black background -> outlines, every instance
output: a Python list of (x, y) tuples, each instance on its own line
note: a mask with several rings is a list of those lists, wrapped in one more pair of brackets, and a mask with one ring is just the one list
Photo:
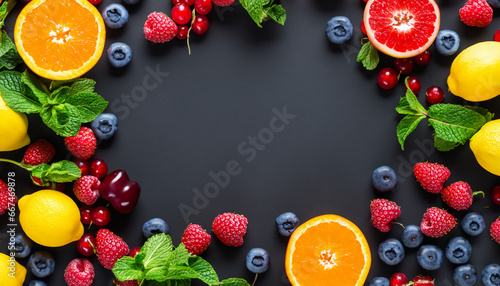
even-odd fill
[[(288, 239), (278, 236), (274, 218), (285, 211), (295, 212), (302, 222), (321, 214), (331, 213), (343, 216), (357, 224), (364, 233), (371, 247), (372, 265), (368, 279), (401, 271), (411, 278), (421, 272), (436, 278), (436, 285), (445, 286), (452, 285), (452, 272), (455, 266), (445, 259), (441, 270), (425, 271), (416, 263), (416, 249), (408, 249), (405, 260), (398, 266), (385, 266), (377, 256), (377, 245), (387, 237), (400, 237), (402, 228), (396, 225), (389, 233), (381, 233), (370, 225), (369, 202), (376, 197), (385, 197), (395, 201), (403, 208), (398, 221), (405, 225), (419, 224), (423, 213), (430, 206), (446, 207), (439, 197), (424, 192), (415, 181), (411, 171), (413, 164), (420, 161), (439, 162), (449, 167), (451, 174), (448, 184), (460, 180), (469, 181), (474, 191), (484, 190), (488, 197), (476, 199), (471, 209), (485, 215), (487, 226), (499, 216), (499, 207), (492, 205), (488, 196), (491, 188), (500, 182), (498, 178), (482, 169), (476, 162), (467, 144), (447, 153), (437, 151), (431, 146), (433, 130), (423, 122), (408, 139), (402, 152), (394, 132), (401, 117), (394, 110), (403, 92), (402, 81), (394, 90), (386, 91), (377, 87), (376, 74), (380, 68), (393, 65), (393, 59), (383, 55), (376, 71), (366, 71), (356, 60), (362, 35), (359, 28), (363, 13), (364, 1), (288, 0), (282, 3), (288, 14), (284, 27), (270, 21), (259, 29), (238, 3), (226, 8), (214, 8), (209, 16), (210, 26), (207, 35), (191, 35), (191, 56), (184, 41), (176, 40), (166, 44), (153, 44), (145, 40), (142, 29), (148, 14), (154, 11), (170, 13), (171, 1), (145, 1), (129, 6), (130, 20), (123, 29), (107, 31), (106, 49), (112, 42), (121, 41), (131, 45), (134, 60), (124, 69), (114, 69), (108, 63), (105, 54), (94, 68), (84, 76), (97, 81), (96, 91), (111, 103), (106, 110), (119, 116), (119, 131), (111, 141), (100, 142), (94, 157), (105, 159), (111, 170), (125, 169), (132, 179), (140, 183), (143, 190), (138, 206), (131, 214), (123, 215), (112, 211), (112, 221), (107, 227), (120, 236), (133, 248), (143, 244), (142, 223), (158, 216), (168, 222), (173, 240), (176, 246), (188, 222), (200, 224), (210, 232), (213, 217), (224, 212), (243, 213), (249, 221), (245, 242), (240, 248), (226, 247), (215, 238), (203, 257), (213, 264), (221, 279), (238, 276), (253, 281), (253, 275), (245, 268), (245, 255), (252, 247), (263, 247), (271, 253), (271, 268), (259, 277), (256, 285), (288, 285), (283, 263)], [(441, 28), (457, 30), (461, 38), (460, 51), (474, 43), (491, 39), (499, 24), (497, 16), (487, 28), (467, 27), (459, 21), (458, 10), (465, 1), (438, 1), (441, 11)], [(440, 239), (426, 238), (425, 243), (437, 244), (442, 247), (455, 235), (465, 235), (473, 245), (472, 262), (480, 272), (488, 263), (500, 263), (500, 246), (490, 239), (488, 229), (478, 237), (468, 237), (458, 225), (451, 233)], [(412, 74), (421, 80), (422, 90), (418, 96), (425, 107), (425, 89), (433, 84), (447, 90), (446, 80), (453, 57), (440, 56), (432, 45), (433, 59), (428, 66), (415, 68)], [(348, 16), (356, 28), (350, 42), (340, 46), (329, 44), (324, 31), (327, 20), (336, 15)], [(231, 177), (228, 185), (206, 201), (193, 201), (196, 197), (193, 189), (203, 190), (204, 186), (215, 181), (209, 174), (225, 170), (228, 162), (239, 163), (240, 173)], [(43, 137), (55, 144), (58, 151), (55, 160), (70, 159), (62, 139), (45, 126), (36, 115), (29, 115), (29, 135), (33, 141)], [(396, 190), (381, 195), (373, 190), (370, 179), (372, 171), (383, 164), (395, 169), (399, 179)], [(70, 260), (80, 256), (74, 244), (50, 250), (56, 258), (56, 272), (44, 280), (50, 285), (64, 285), (63, 272)], [(12, 165), (0, 164), (0, 178), (6, 180), (8, 171), (16, 171), (18, 197), (40, 189), (30, 184), (27, 172)], [(280, 132), (267, 132), (276, 109), (296, 116)], [(112, 285), (112, 272), (102, 268), (95, 256), (90, 258), (96, 269), (95, 285)], [(254, 155), (247, 153), (251, 137), (260, 137), (267, 141)], [(494, 112), (500, 112), (500, 101), (495, 99), (477, 104)], [(12, 31), (16, 15), (23, 5), (19, 3), (8, 19), (6, 29)], [(21, 161), (24, 148), (16, 152), (3, 152), (0, 156)], [(468, 104), (446, 91), (445, 103)], [(196, 208), (197, 212), (187, 216), (179, 211), (182, 205)], [(157, 70), (163, 74), (156, 81), (147, 70)], [(6, 252), (6, 234), (0, 234), (2, 252)], [(1, 217), (2, 233), (6, 233), (7, 215)], [(97, 6), (100, 11), (108, 4), (121, 1), (105, 1)], [(466, 212), (452, 212), (459, 220)], [(98, 228), (94, 226), (85, 232), (96, 233)], [(74, 197), (69, 184), (65, 191)], [(101, 198), (95, 205), (107, 204)], [(34, 277), (29, 273), (25, 285)], [(130, 97), (129, 106), (122, 98)], [(36, 245), (35, 250), (48, 249)]]

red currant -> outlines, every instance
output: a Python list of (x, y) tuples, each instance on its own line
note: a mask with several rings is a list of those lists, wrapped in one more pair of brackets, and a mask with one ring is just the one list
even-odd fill
[(443, 102), (444, 98), (444, 93), (442, 89), (440, 87), (436, 86), (432, 86), (428, 88), (426, 92), (426, 99), (429, 104), (435, 104)]
[(395, 69), (388, 67), (381, 69), (377, 77), (377, 82), (380, 87), (384, 89), (391, 89), (395, 87), (398, 82), (399, 77), (397, 72)]
[(172, 18), (176, 23), (180, 25), (184, 25), (188, 23), (191, 19), (192, 15), (192, 11), (188, 5), (184, 3), (182, 3), (175, 5), (172, 9), (171, 14)]
[(195, 0), (194, 5), (195, 9), (198, 14), (205, 15), (209, 13), (211, 11), (212, 7), (212, 0)]
[(390, 286), (401, 286), (405, 285), (409, 282), (407, 277), (405, 274), (401, 273), (394, 273), (390, 278)]
[(81, 171), (81, 176), (85, 176), (89, 174), (90, 167), (90, 163), (88, 160), (84, 160), (76, 158), (75, 158), (71, 161), (74, 163), (78, 166)]
[(179, 25), (178, 28), (178, 32), (176, 36), (177, 38), (181, 40), (185, 40), (186, 39), (188, 35), (189, 27), (185, 25)]
[(84, 205), (80, 207), (80, 211), (81, 219), (80, 219), (83, 224), (90, 224), (92, 221), (92, 212), (93, 208), (92, 207), (87, 205)]
[(84, 234), (77, 242), (77, 248), (78, 252), (84, 256), (89, 256), (93, 254), (94, 254), (94, 247), (96, 244), (96, 240), (93, 234)]
[(500, 205), (500, 186), (496, 186), (492, 188), (490, 195), (491, 201), (496, 205)]
[(363, 34), (365, 35), (367, 34), (366, 29), (364, 22), (365, 21), (361, 21), (360, 27)]
[(129, 256), (133, 258), (140, 252), (141, 248), (140, 247), (136, 247), (132, 249), (131, 248), (129, 255)]
[(102, 0), (88, 0), (91, 4), (96, 5), (102, 2)]
[(424, 66), (430, 63), (432, 56), (430, 50), (427, 50), (422, 53), (414, 57), (416, 64), (421, 65), (419, 66)]
[(404, 75), (408, 75), (413, 69), (415, 65), (415, 59), (413, 58), (397, 58), (394, 63), (395, 69), (400, 72), (400, 74)]
[(89, 174), (98, 178), (98, 179), (102, 179), (106, 176), (108, 171), (108, 167), (106, 163), (103, 159), (95, 159), (91, 161), (90, 165), (90, 169)]
[(413, 279), (414, 286), (432, 286), (434, 285), (434, 281), (430, 276), (424, 275), (418, 275)]
[(194, 21), (191, 26), (192, 30), (195, 34), (201, 35), (207, 32), (209, 27), (209, 22), (208, 18), (204, 15), (202, 15), (196, 14)]
[[(411, 76), (409, 78), (408, 76), (407, 82), (408, 86), (412, 92), (416, 95), (420, 92), (421, 88), (421, 84), (420, 81), (417, 77)], [(406, 85), (405, 87), (405, 92), (406, 90)]]
[(500, 42), (500, 29), (496, 31), (494, 35), (494, 41)]
[(98, 226), (104, 226), (108, 224), (111, 219), (111, 215), (110, 210), (103, 206), (99, 206), (99, 207), (94, 208), (91, 214), (93, 223)]

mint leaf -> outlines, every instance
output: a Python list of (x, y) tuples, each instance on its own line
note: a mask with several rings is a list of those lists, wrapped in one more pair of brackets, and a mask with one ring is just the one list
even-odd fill
[(147, 270), (157, 267), (165, 266), (169, 257), (173, 250), (173, 245), (170, 236), (163, 233), (159, 233), (149, 238), (141, 248), (140, 253), (144, 253), (143, 266)]
[(67, 86), (70, 87), (70, 95), (72, 95), (81, 92), (93, 92), (94, 90), (95, 84), (96, 84), (94, 80), (85, 78), (79, 78), (75, 79), (67, 80), (52, 81), (50, 84), (50, 90), (53, 91), (63, 86)]
[(79, 92), (66, 99), (66, 104), (70, 104), (77, 108), (80, 116), (80, 121), (84, 123), (89, 122), (93, 120), (100, 114), (104, 111), (108, 104), (106, 100), (96, 93), (86, 92)]
[[(168, 272), (166, 276), (166, 280), (180, 280), (201, 278), (198, 272), (197, 272), (193, 269), (187, 266), (171, 266), (169, 267), (168, 268)], [(207, 284), (212, 285), (214, 284), (211, 284), (207, 283)], [(215, 282), (218, 283), (218, 280)]]
[(222, 280), (220, 284), (222, 286), (250, 286), (250, 285), (246, 280), (239, 278), (231, 278), (223, 280)]
[(483, 115), (468, 108), (459, 105), (447, 104), (434, 104), (429, 109), (429, 122), (435, 130), (436, 136), (446, 141), (463, 144), (475, 134), (487, 121)]
[(134, 258), (136, 263), (142, 265), (145, 257), (147, 255), (143, 252), (139, 252)]
[(33, 93), (37, 98), (40, 103), (45, 104), (47, 103), (49, 95), (48, 94), (46, 89), (43, 85), (34, 75), (27, 71), (24, 71), (21, 76), (21, 80)]
[(494, 114), (489, 112), (487, 109), (477, 106), (464, 106), (464, 107), (474, 111), (480, 114), (485, 118), (486, 122), (491, 121), (494, 116)]
[(40, 116), (45, 124), (49, 127), (54, 130), (55, 133), (63, 137), (73, 136), (77, 135), (81, 127), (80, 114), (79, 110), (73, 106), (68, 104), (59, 104), (54, 106), (46, 105), (42, 108), (40, 112)]
[(49, 103), (52, 104), (65, 103), (67, 99), (70, 95), (70, 87), (68, 86), (62, 86), (58, 88), (50, 94), (50, 98)]
[(210, 285), (215, 285), (219, 283), (219, 279), (215, 271), (211, 265), (207, 261), (200, 257), (196, 256), (193, 256), (189, 258), (189, 267), (190, 267), (200, 276), (197, 278)]
[(398, 141), (401, 145), (401, 149), (404, 150), (404, 143), (409, 134), (416, 128), (420, 121), (424, 119), (426, 117), (423, 115), (406, 115), (400, 122), (397, 127), (397, 135)]
[(180, 265), (178, 266), (188, 265), (188, 260), (191, 255), (188, 251), (183, 243), (180, 243), (178, 247), (174, 249), (174, 250), (169, 257), (168, 261), (167, 262), (168, 265)]
[(370, 41), (366, 41), (362, 46), (358, 54), (357, 58), (357, 62), (359, 62), (368, 70), (372, 70), (376, 68), (379, 62), (379, 58), (378, 51), (372, 44)]
[(286, 20), (286, 12), (284, 8), (280, 5), (278, 4), (274, 4), (276, 5), (272, 5), (266, 12), (269, 17), (278, 23), (282, 25), (284, 25), (284, 24)]
[(434, 144), (435, 148), (439, 151), (449, 151), (453, 149), (459, 145), (459, 143), (447, 141), (442, 139), (442, 138), (435, 136), (434, 139)]
[(16, 4), (16, 1), (14, 0), (7, 0), (9, 1), (4, 1), (0, 7), (0, 28), (2, 28), (4, 26), (5, 20), (8, 14), (13, 8)]
[(144, 273), (141, 265), (136, 263), (134, 258), (129, 256), (125, 256), (117, 260), (117, 261), (113, 267), (112, 271), (115, 276), (117, 280), (121, 281), (132, 280), (138, 280), (140, 281), (144, 279)]
[(262, 28), (261, 24), (263, 20), (266, 15), (263, 11), (263, 5), (261, 1), (259, 0), (240, 0), (240, 2), (242, 6), (248, 13), (257, 25), (258, 27)]
[(412, 109), (417, 113), (421, 113), (425, 115), (427, 114), (427, 110), (422, 106), (415, 95), (409, 87), (408, 84), (408, 77), (406, 77), (405, 80), (406, 89), (405, 98), (407, 101), (407, 103), (411, 109)]
[(21, 80), (22, 76), (21, 72), (13, 71), (2, 71), (0, 74), (0, 93), (6, 104), (8, 106), (15, 111), (26, 113), (39, 113), (42, 107), (42, 106), (37, 97), (33, 93), (30, 88), (25, 85)]
[[(23, 62), (22, 58), (20, 57), (18, 53), (15, 45), (9, 37), (6, 31), (2, 31), (2, 34), (0, 38), (0, 68), (14, 69), (17, 65)], [(3, 6), (7, 4), (4, 2), (1, 7), (5, 7)]]
[(145, 279), (150, 280), (154, 280), (160, 282), (162, 282), (170, 278), (168, 276), (169, 272), (169, 268), (166, 266), (162, 266), (160, 267), (156, 267), (151, 269), (146, 272)]
[(62, 183), (72, 182), (76, 180), (81, 177), (81, 171), (75, 163), (65, 160), (64, 160), (50, 164), (45, 163), (34, 166), (24, 165), (25, 168), (31, 172), (31, 176), (39, 178), (42, 182), (43, 185), (48, 185), (49, 182)]

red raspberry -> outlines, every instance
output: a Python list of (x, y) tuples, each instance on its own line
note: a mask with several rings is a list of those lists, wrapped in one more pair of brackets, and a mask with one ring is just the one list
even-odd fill
[(465, 4), (459, 11), (460, 20), (465, 24), (469, 26), (484, 27), (490, 24), (492, 20), (493, 14), (493, 10), (489, 4), (484, 0), (468, 0)]
[(401, 212), (400, 208), (395, 202), (384, 199), (379, 198), (372, 201), (370, 205), (371, 217), (371, 221), (374, 227), (378, 229), (383, 232), (388, 232), (391, 228), (394, 221), (400, 216)]
[(123, 240), (123, 239), (116, 235), (108, 229), (100, 229), (96, 236), (96, 253), (100, 262), (104, 268), (111, 270), (115, 264), (117, 260), (121, 258), (129, 253), (129, 248), (127, 244)]
[(82, 126), (78, 134), (74, 136), (66, 137), (64, 140), (67, 147), (70, 152), (76, 157), (80, 159), (87, 159), (91, 157), (94, 153), (96, 148), (97, 141), (92, 129)]
[(163, 13), (159, 12), (153, 12), (148, 15), (148, 18), (144, 25), (144, 32), (146, 39), (152, 42), (157, 43), (163, 43), (167, 42), (171, 40), (176, 36), (178, 31), (178, 27), (176, 23), (169, 17)]
[(443, 236), (456, 226), (456, 219), (449, 213), (446, 210), (435, 207), (430, 207), (427, 211), (423, 216), (420, 227), (423, 234), (434, 238), (438, 238)]
[(68, 286), (90, 286), (94, 279), (95, 275), (94, 268), (92, 264), (88, 259), (82, 258), (75, 258), (69, 263), (65, 270), (64, 274), (64, 278)]
[(73, 190), (75, 195), (79, 200), (87, 205), (93, 205), (97, 200), (100, 196), (98, 191), (101, 183), (97, 177), (89, 175), (78, 178), (74, 183)]
[(8, 186), (5, 182), (0, 179), (0, 215), (4, 214), (6, 210), (13, 206), (17, 203), (17, 197), (15, 196), (11, 196), (12, 193), (9, 191), (9, 187)]
[(480, 194), (485, 194), (481, 191), (473, 193), (469, 184), (465, 182), (460, 181), (452, 184), (444, 189), (441, 194), (443, 201), (451, 207), (457, 211), (464, 210), (468, 209), (472, 204), (473, 200), (473, 196)]
[(414, 175), (417, 180), (425, 190), (431, 193), (438, 194), (443, 190), (444, 184), (449, 177), (450, 176), (450, 172), (448, 168), (440, 164), (424, 162), (415, 164), (414, 169)]
[(243, 236), (246, 234), (248, 221), (247, 218), (242, 215), (237, 214), (233, 213), (224, 213), (217, 216), (214, 220), (212, 226), (212, 230), (218, 239), (224, 244), (228, 246), (237, 247), (243, 245)]
[(25, 153), (23, 159), (24, 164), (33, 166), (41, 164), (50, 162), (54, 156), (56, 151), (54, 146), (48, 141), (44, 139), (41, 139), (31, 144), (30, 144)]
[(193, 255), (199, 255), (203, 253), (209, 246), (211, 241), (211, 237), (200, 225), (196, 224), (189, 224), (185, 230), (182, 236), (181, 241), (185, 246), (188, 251)]
[(490, 227), (490, 234), (494, 241), (500, 244), (500, 218), (497, 218), (496, 221), (493, 222)]

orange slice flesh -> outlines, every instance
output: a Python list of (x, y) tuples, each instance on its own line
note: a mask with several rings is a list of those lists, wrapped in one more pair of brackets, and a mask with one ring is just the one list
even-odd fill
[(14, 34), (15, 43), (20, 55), (31, 70), (40, 76), (54, 80), (64, 80), (76, 78), (82, 75), (92, 68), (99, 60), (103, 52), (105, 41), (105, 25), (99, 11), (87, 0), (33, 0), (22, 9), (15, 23)]
[(357, 226), (347, 219), (337, 215), (327, 214), (309, 220), (298, 227), (291, 235), (286, 252), (285, 265), (287, 275), (292, 285), (297, 286), (321, 286), (325, 285), (362, 286), (366, 280), (371, 264), (371, 253), (367, 242), (363, 234)]
[(369, 0), (365, 7), (363, 19), (368, 38), (373, 45), (380, 51), (390, 56), (397, 58), (408, 58), (419, 54), (425, 51), (434, 41), (439, 31), (440, 23), (440, 11), (438, 6), (434, 0)]

